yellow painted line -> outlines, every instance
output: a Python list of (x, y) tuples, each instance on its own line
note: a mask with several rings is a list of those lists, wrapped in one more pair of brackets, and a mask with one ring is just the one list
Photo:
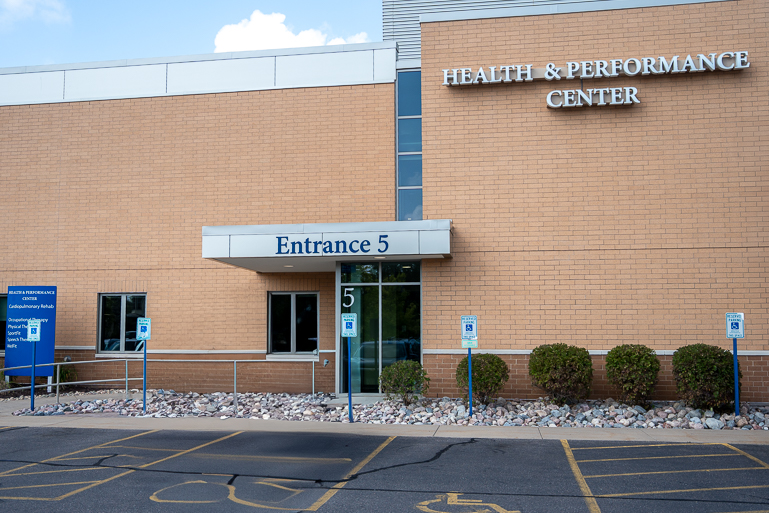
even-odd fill
[(94, 483), (76, 490), (70, 492), (55, 498), (55, 500), (59, 501), (74, 495), (81, 492), (105, 483), (135, 472), (135, 470), (130, 470), (114, 476)]
[(591, 491), (580, 470), (576, 459), (575, 459), (567, 440), (561, 440), (566, 456), (572, 471), (582, 493), (586, 504), (590, 513), (600, 513), (601, 511)]
[(731, 453), (725, 453), (719, 454), (695, 455), (669, 456), (641, 457), (627, 458), (602, 459), (577, 460), (578, 463), (597, 462), (625, 461), (642, 460), (676, 459), (693, 458), (718, 457), (733, 456), (739, 456), (739, 454)]
[(155, 448), (151, 448), (138, 446), (116, 445), (110, 445), (110, 447), (120, 448), (133, 449), (153, 451), (172, 452), (177, 452), (182, 449)]
[(765, 468), (769, 469), (769, 464), (768, 464), (757, 458), (725, 442), (723, 445), (750, 459)]
[(624, 476), (640, 476), (645, 475), (666, 474), (685, 473), (708, 472), (736, 471), (753, 470), (767, 470), (763, 467), (744, 467), (742, 468), (707, 469), (686, 470), (666, 471), (647, 472), (629, 473), (615, 474), (593, 475), (589, 475), (583, 476), (587, 479), (592, 478), (623, 477)]
[[(182, 451), (176, 454), (140, 466), (137, 468), (145, 468), (189, 453), (199, 449), (230, 438), (243, 432), (239, 431), (223, 437), (210, 442), (205, 443), (190, 449)], [(77, 490), (68, 493), (57, 498), (58, 501), (110, 481), (135, 472), (137, 470), (130, 470), (109, 478), (94, 483)]]
[(765, 485), (752, 485), (748, 486), (726, 487), (701, 488), (695, 489), (665, 490), (615, 494), (608, 494), (598, 495), (597, 497), (605, 498), (629, 496), (648, 495), (683, 493), (698, 492), (718, 491), (739, 490), (769, 488), (769, 484)]
[(376, 449), (344, 476), (343, 480), (335, 485), (330, 489), (307, 510), (310, 511), (316, 511), (332, 498), (340, 489), (346, 485), (348, 479), (359, 471), (384, 449), (388, 445), (397, 437), (392, 435), (376, 448)]
[(0, 477), (16, 471), (35, 466), (39, 464), (56, 461), (57, 459), (95, 449), (104, 447), (109, 444), (135, 438), (158, 431), (156, 430), (152, 430), (109, 442), (108, 442), (83, 449), (64, 454), (60, 456), (47, 459), (39, 463), (33, 463), (29, 464), (2, 472), (0, 472)]
[(153, 465), (167, 461), (174, 458), (188, 454), (197, 450), (225, 440), (241, 434), (244, 431), (239, 431), (209, 442), (205, 443), (190, 449), (182, 451), (178, 453), (156, 461), (142, 465), (138, 468), (146, 468)]
[(111, 467), (87, 467), (85, 468), (67, 469), (46, 471), (32, 472), (23, 473), (15, 474), (9, 474), (3, 477), (12, 477), (33, 475), (48, 474), (56, 473), (73, 472), (77, 472), (95, 470), (109, 470)]
[(9, 429), (14, 427), (16, 426), (2, 426), (4, 427), (0, 427), (0, 431), (1, 430)]
[(121, 457), (141, 459), (147, 457), (143, 457), (129, 454), (108, 454), (104, 455), (99, 455), (85, 456), (66, 458), (57, 458), (56, 460), (57, 462), (61, 461), (88, 460), (94, 459), (113, 458)]
[(613, 446), (589, 447), (572, 448), (572, 451), (590, 450), (607, 449), (634, 448), (661, 447), (673, 446), (680, 447), (705, 446), (714, 445), (724, 445), (721, 443), (664, 443), (662, 444), (653, 444), (635, 445)]
[(10, 487), (3, 487), (1, 491), (20, 489), (41, 488), (56, 487), (61, 486), (76, 485), (89, 484), (94, 483), (99, 481), (82, 481), (78, 482), (72, 482), (58, 483), (35, 485), (30, 485)]
[(294, 463), (328, 463), (332, 464), (349, 463), (353, 460), (349, 458), (322, 458), (300, 457), (261, 456), (259, 455), (225, 454), (197, 453), (192, 456), (196, 457), (210, 459), (226, 459), (252, 461), (281, 462)]

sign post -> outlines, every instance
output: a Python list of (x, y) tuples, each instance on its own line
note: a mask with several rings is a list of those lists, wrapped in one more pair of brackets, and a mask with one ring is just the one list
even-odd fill
[(141, 340), (143, 345), (143, 412), (146, 416), (146, 401), (147, 379), (147, 342), (151, 337), (151, 318), (137, 318), (137, 331), (136, 336), (137, 340)]
[(461, 316), (461, 324), (462, 348), (468, 348), (468, 387), (469, 409), (468, 416), (472, 417), (473, 413), (472, 384), (472, 366), (471, 355), (472, 348), (478, 348), (477, 335), (477, 316), (473, 315), (466, 316)]
[(31, 371), (30, 398), (31, 399), (30, 408), (34, 414), (35, 404), (34, 406), (35, 394), (36, 368), (36, 343), (41, 340), (41, 321), (37, 319), (29, 319), (27, 325), (27, 341), (32, 343)]
[(733, 339), (733, 354), (734, 378), (735, 400), (735, 415), (740, 416), (739, 389), (738, 351), (737, 344), (737, 338), (744, 338), (744, 313), (726, 313), (726, 336)]
[(347, 363), (348, 367), (348, 414), (350, 423), (354, 423), (353, 414), (352, 401), (351, 358), (351, 338), (357, 336), (357, 314), (353, 313), (344, 313), (342, 316), (342, 337), (347, 337), (347, 345), (348, 359)]

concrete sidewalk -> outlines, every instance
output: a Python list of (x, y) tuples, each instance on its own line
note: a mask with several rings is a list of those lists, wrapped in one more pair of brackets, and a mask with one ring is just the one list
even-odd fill
[[(0, 401), (0, 427), (54, 427), (100, 429), (168, 430), (203, 431), (303, 432), (314, 433), (345, 433), (357, 435), (463, 438), (536, 439), (594, 440), (615, 441), (753, 444), (769, 445), (769, 431), (726, 430), (654, 429), (501, 427), (485, 426), (386, 425), (331, 422), (311, 422), (229, 418), (224, 420), (214, 417), (148, 418), (125, 417), (114, 413), (80, 414), (47, 416), (13, 416), (12, 412), (30, 406), (28, 400)], [(96, 399), (125, 398), (124, 394), (89, 394), (89, 395), (61, 397), (62, 403), (76, 400), (91, 401)], [(56, 397), (37, 397), (36, 406), (55, 403)]]

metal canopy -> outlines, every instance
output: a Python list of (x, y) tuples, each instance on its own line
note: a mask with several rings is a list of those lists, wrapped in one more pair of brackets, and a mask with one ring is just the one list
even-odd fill
[(274, 225), (208, 226), (202, 228), (202, 257), (259, 272), (334, 272), (336, 262), (444, 258), (450, 257), (450, 242), (451, 220), (428, 220), (358, 223), (330, 223)]

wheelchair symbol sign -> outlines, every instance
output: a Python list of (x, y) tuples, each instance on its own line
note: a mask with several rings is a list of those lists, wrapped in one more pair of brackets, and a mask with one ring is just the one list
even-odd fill
[(726, 334), (727, 338), (744, 338), (744, 313), (726, 313)]

